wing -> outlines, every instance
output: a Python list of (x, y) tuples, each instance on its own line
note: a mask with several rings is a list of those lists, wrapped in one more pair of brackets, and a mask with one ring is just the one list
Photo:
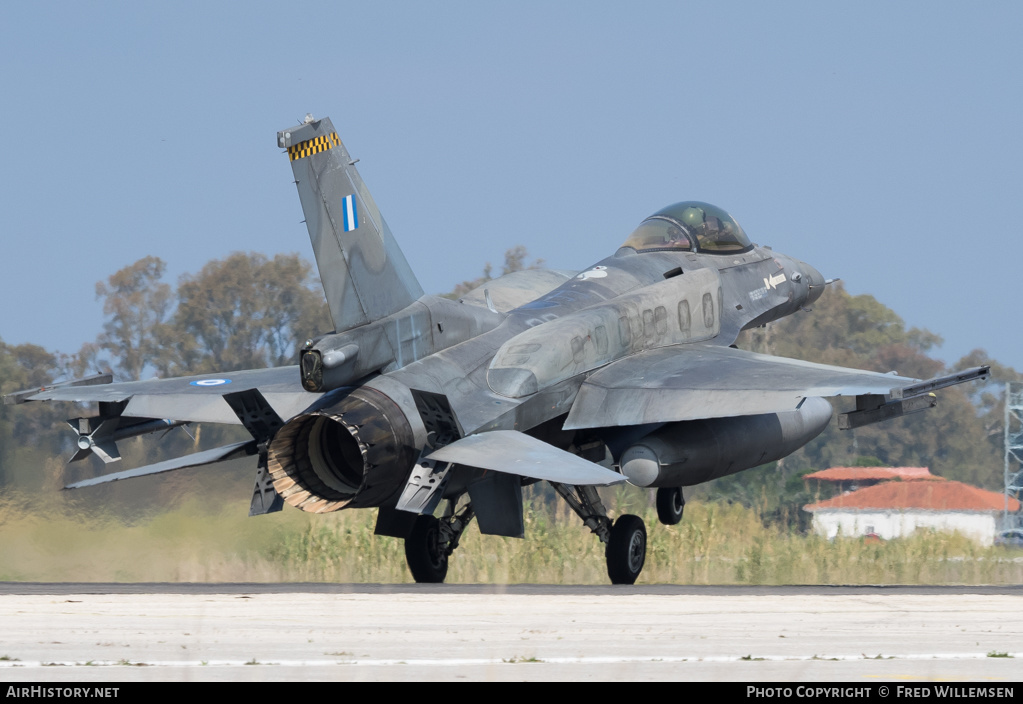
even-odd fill
[(986, 374), (986, 370), (971, 370), (969, 375), (956, 375), (926, 382), (900, 376), (820, 364), (754, 353), (738, 349), (697, 343), (649, 350), (615, 362), (593, 373), (582, 385), (564, 427), (570, 429), (632, 425), (779, 412), (794, 409), (807, 397), (882, 395), (894, 398), (913, 396)]
[(36, 393), (20, 392), (10, 395), (18, 401), (62, 401), (127, 403), (120, 415), (132, 417), (173, 419), (181, 421), (241, 424), (239, 417), (223, 396), (254, 389), (259, 391), (280, 418), (290, 418), (300, 413), (318, 400), (322, 394), (308, 392), (301, 387), (298, 366), (275, 368), (173, 378), (96, 385), (44, 387)]
[[(6, 404), (40, 401), (98, 402), (100, 414), (96, 417), (72, 419), (69, 423), (79, 432), (78, 450), (70, 461), (80, 460), (95, 451), (105, 462), (120, 460), (115, 444), (117, 440), (168, 428), (188, 422), (211, 422), (243, 425), (254, 436), (252, 440), (203, 451), (131, 470), (101, 476), (72, 484), (65, 488), (73, 489), (186, 468), (215, 464), (229, 459), (256, 454), (283, 424), (282, 418), (291, 418), (316, 404), (324, 394), (307, 392), (300, 384), (298, 367), (287, 367), (110, 384), (110, 375), (105, 375), (9, 394), (3, 398)], [(265, 460), (261, 460), (249, 515), (256, 515), (281, 509), (280, 500), (266, 479)], [(136, 422), (122, 420), (122, 416), (143, 418)]]

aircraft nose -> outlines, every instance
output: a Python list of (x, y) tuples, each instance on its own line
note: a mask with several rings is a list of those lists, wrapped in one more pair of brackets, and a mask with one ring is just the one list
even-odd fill
[(808, 290), (807, 304), (811, 304), (820, 298), (826, 286), (824, 277), (814, 267), (802, 262), (803, 272), (807, 280)]

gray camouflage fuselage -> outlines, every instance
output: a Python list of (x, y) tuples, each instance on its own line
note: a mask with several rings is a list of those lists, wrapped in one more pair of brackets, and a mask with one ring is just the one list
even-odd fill
[[(546, 425), (568, 414), (588, 373), (643, 351), (709, 341), (724, 347), (733, 343), (740, 330), (776, 320), (815, 300), (824, 289), (823, 278), (811, 266), (764, 248), (756, 248), (733, 255), (664, 252), (638, 253), (626, 248), (551, 289), (549, 272), (522, 272), (489, 282), (481, 287), (492, 300), (505, 298), (506, 277), (520, 289), (532, 275), (537, 279), (527, 303), (499, 315), (484, 307), (486, 296), (469, 294), (458, 303), (427, 296), (381, 322), (319, 339), (311, 346), (326, 359), (334, 352), (386, 336), (394, 349), (380, 350), (371, 361), (344, 374), (335, 366), (331, 386), (337, 388), (354, 383), (373, 370), (382, 373), (363, 382), (400, 402), (410, 422), (417, 447), (427, 440), (408, 388), (445, 395), (465, 435), (502, 429), (532, 432), (540, 427), (545, 441), (575, 451), (580, 436), (604, 439), (616, 463), (625, 449), (620, 438), (652, 433), (664, 423), (644, 424), (622, 430), (616, 427), (587, 430), (585, 419), (575, 418), (574, 432), (552, 432)], [(787, 454), (817, 434), (831, 417), (817, 406), (811, 429), (796, 435), (782, 433), (775, 444)], [(706, 472), (700, 477), (669, 475), (661, 480), (642, 477), (643, 485), (683, 485), (706, 480)], [(720, 456), (703, 452), (687, 469), (721, 461)], [(448, 492), (464, 491), (465, 482), (452, 478)], [(735, 472), (756, 465), (726, 462), (725, 466)]]

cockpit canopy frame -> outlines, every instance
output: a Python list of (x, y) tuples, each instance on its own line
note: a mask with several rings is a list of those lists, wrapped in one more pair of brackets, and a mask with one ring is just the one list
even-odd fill
[(645, 219), (621, 246), (633, 249), (638, 252), (663, 251), (691, 251), (713, 254), (732, 254), (749, 251), (753, 246), (737, 221), (724, 210), (708, 203), (696, 201), (683, 201), (666, 207)]

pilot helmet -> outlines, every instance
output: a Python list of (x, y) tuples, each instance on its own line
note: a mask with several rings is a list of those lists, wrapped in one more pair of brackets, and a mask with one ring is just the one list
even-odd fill
[(703, 209), (695, 206), (688, 206), (679, 216), (681, 221), (686, 225), (696, 229), (700, 228), (704, 222), (705, 214)]

